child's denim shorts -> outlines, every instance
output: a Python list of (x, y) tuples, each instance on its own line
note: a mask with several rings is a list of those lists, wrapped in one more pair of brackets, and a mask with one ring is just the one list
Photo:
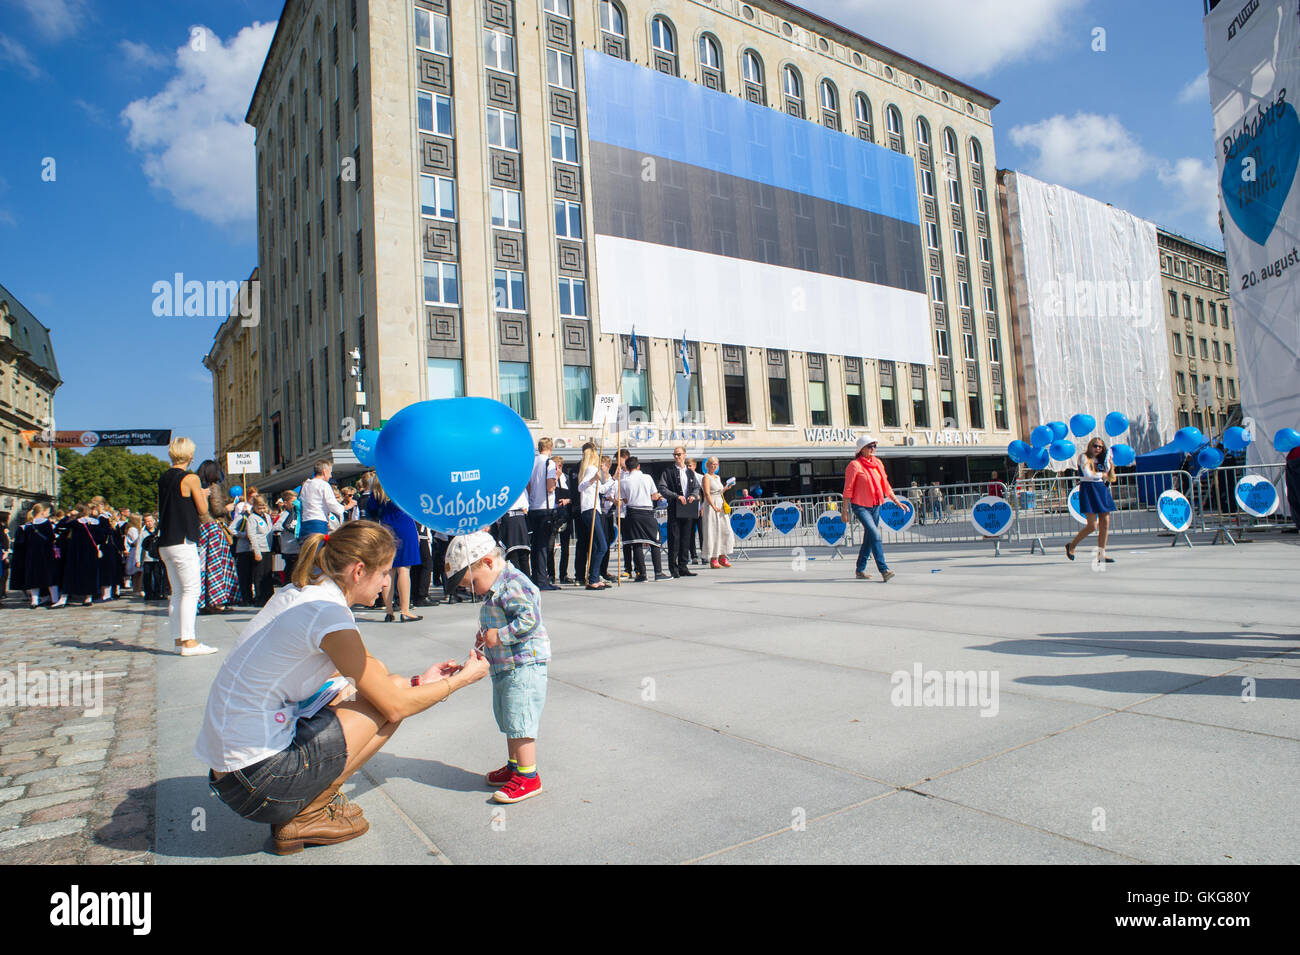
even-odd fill
[(492, 674), (493, 698), (493, 711), (499, 728), (509, 739), (537, 738), (540, 716), (545, 702), (547, 683), (547, 663), (537, 663), (524, 665)]

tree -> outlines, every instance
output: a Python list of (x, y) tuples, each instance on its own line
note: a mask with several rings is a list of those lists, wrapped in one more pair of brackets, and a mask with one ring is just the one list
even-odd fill
[(99, 495), (116, 509), (128, 507), (133, 511), (156, 511), (158, 481), (169, 465), (151, 454), (137, 453), (121, 447), (96, 447), (84, 455), (68, 448), (57, 451), (58, 464), (67, 469), (60, 475), (59, 506), (68, 509)]

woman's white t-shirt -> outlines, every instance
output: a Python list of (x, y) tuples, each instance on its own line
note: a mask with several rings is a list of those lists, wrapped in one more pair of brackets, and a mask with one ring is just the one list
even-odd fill
[(279, 590), (246, 626), (217, 675), (210, 692), (194, 754), (206, 765), (222, 772), (245, 768), (287, 748), (294, 738), (296, 702), (311, 697), (337, 669), (330, 657), (319, 648), (324, 637), (336, 631), (358, 629), (343, 592), (329, 579), (302, 589), (292, 585)]
[(1080, 481), (1099, 482), (1104, 481), (1106, 473), (1108, 469), (1104, 464), (1110, 460), (1110, 452), (1108, 448), (1106, 455), (1106, 461), (1098, 471), (1095, 459), (1089, 457), (1086, 451), (1080, 453), (1076, 460)]

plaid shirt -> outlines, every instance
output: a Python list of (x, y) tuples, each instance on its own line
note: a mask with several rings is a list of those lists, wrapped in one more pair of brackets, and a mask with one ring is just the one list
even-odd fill
[(551, 656), (549, 637), (541, 618), (540, 593), (532, 581), (512, 564), (507, 563), (487, 596), (480, 610), (480, 629), (497, 628), (500, 646), (485, 648), (485, 653), (494, 674), (525, 665), (549, 662)]

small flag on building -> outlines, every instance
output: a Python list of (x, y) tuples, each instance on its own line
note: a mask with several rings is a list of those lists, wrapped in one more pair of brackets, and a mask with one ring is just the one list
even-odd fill
[(689, 355), (687, 347), (686, 334), (684, 329), (682, 341), (680, 343), (680, 356), (684, 375), (689, 377), (691, 373), (689, 362)]
[(636, 335), (635, 326), (632, 329), (631, 345), (633, 365), (635, 373), (641, 373), (643, 370), (638, 340)]

